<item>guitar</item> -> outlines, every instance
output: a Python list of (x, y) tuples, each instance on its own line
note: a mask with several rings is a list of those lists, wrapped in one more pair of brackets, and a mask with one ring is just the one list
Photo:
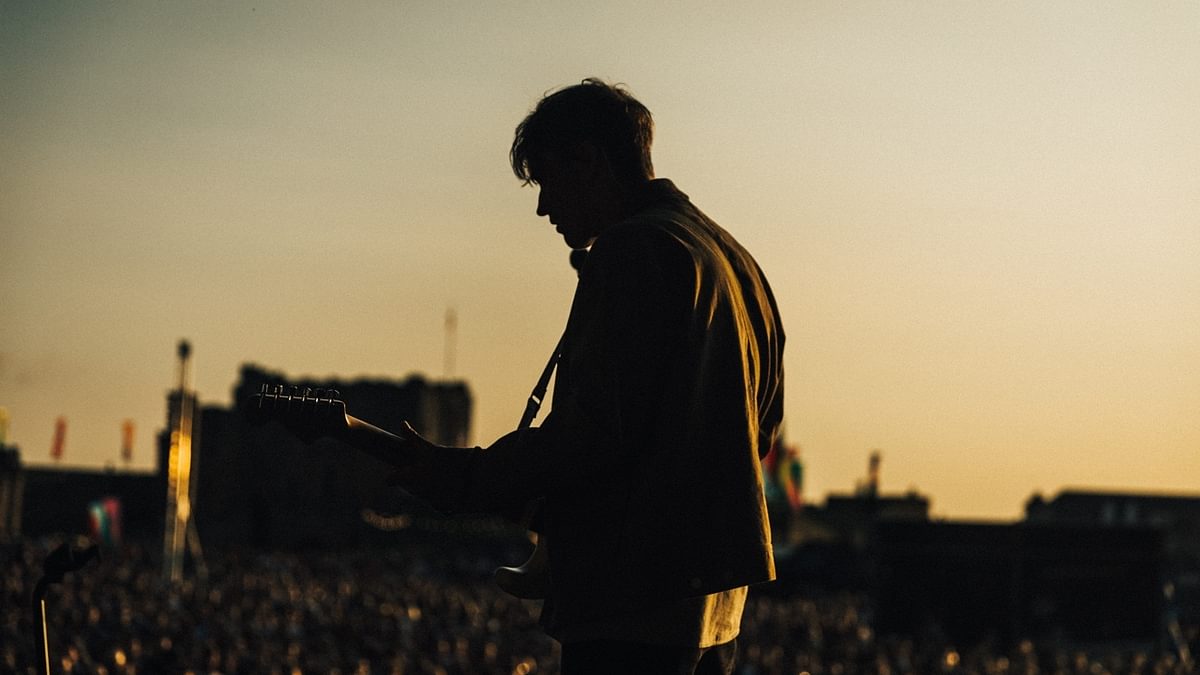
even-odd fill
[[(424, 439), (406, 424), (407, 437), (392, 433), (348, 414), (345, 403), (337, 390), (315, 389), (292, 386), (264, 384), (259, 392), (243, 403), (242, 412), (252, 424), (278, 421), (302, 439), (310, 442), (325, 436), (336, 438), (397, 468), (409, 465), (414, 455), (437, 450), (435, 446)], [(502, 589), (518, 598), (533, 599), (545, 598), (548, 588), (548, 556), (546, 538), (537, 536), (533, 553), (525, 563), (517, 567), (500, 567), (495, 572), (495, 580)]]

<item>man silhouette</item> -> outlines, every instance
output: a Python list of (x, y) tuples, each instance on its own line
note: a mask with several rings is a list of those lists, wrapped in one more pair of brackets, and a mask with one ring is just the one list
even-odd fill
[(649, 111), (623, 88), (590, 79), (545, 96), (517, 128), (509, 159), (518, 178), (539, 188), (537, 214), (548, 218), (572, 250), (588, 249), (562, 342), (551, 410), (541, 425), (502, 438), (486, 449), (433, 447), (408, 427), (397, 449), (408, 459), (395, 480), (445, 511), (483, 511), (519, 515), (536, 499), (541, 506), (540, 528), (548, 540), (549, 580), (541, 623), (562, 644), (562, 673), (730, 673), (748, 585), (772, 580), (775, 574), (759, 461), (773, 443), (782, 420), (784, 335), (770, 286), (753, 257), (669, 181), (655, 178), (650, 152), (653, 124)]

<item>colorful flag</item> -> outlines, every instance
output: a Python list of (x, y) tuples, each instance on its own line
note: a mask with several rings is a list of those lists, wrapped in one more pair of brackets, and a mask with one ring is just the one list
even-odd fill
[(121, 503), (118, 497), (105, 497), (99, 500), (91, 502), (88, 507), (90, 527), (93, 539), (105, 546), (110, 547), (121, 544)]
[(121, 455), (124, 462), (128, 463), (132, 460), (135, 429), (134, 421), (130, 419), (125, 419), (122, 424), (122, 436)]
[(803, 463), (800, 457), (800, 448), (796, 446), (788, 446), (781, 449), (781, 456), (777, 464), (778, 471), (776, 475), (791, 508), (795, 510), (801, 508), (804, 502), (803, 487)]
[(777, 468), (781, 443), (777, 438), (772, 444), (768, 452), (761, 460), (761, 464), (764, 492), (764, 497), (769, 504), (774, 504), (783, 501), (785, 497), (777, 475)]
[(65, 417), (59, 416), (56, 421), (55, 430), (51, 450), (51, 457), (56, 461), (62, 458), (64, 450), (67, 422)]

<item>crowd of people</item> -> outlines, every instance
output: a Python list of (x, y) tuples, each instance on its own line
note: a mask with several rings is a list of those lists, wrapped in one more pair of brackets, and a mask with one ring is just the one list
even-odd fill
[[(558, 646), (537, 628), (538, 605), (506, 595), (489, 579), (494, 566), (521, 559), (520, 543), (444, 535), (419, 537), (382, 550), (209, 554), (206, 579), (190, 564), (182, 584), (164, 582), (161, 554), (152, 546), (129, 544), (104, 552), (100, 560), (68, 576), (46, 595), (48, 645), (54, 673), (197, 673), (513, 674), (558, 673)], [(739, 675), (945, 673), (1020, 674), (1186, 673), (1190, 669), (1166, 643), (1157, 649), (1130, 647), (1087, 653), (1022, 642), (1010, 648), (983, 645), (964, 650), (936, 641), (882, 637), (873, 631), (869, 601), (856, 594), (780, 597), (762, 588), (751, 593), (738, 640)], [(0, 672), (39, 673), (36, 635), (42, 624), (29, 602), (46, 556), (58, 540), (22, 541), (0, 546), (3, 596), (0, 630)]]

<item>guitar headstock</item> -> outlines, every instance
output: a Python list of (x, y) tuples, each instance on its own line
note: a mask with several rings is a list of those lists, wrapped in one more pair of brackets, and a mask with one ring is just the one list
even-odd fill
[(334, 435), (345, 430), (348, 425), (345, 403), (340, 398), (340, 393), (333, 389), (316, 389), (296, 386), (263, 384), (261, 390), (244, 403), (242, 411), (250, 422), (259, 423), (275, 420), (280, 422), (301, 437), (310, 440), (325, 435)]

